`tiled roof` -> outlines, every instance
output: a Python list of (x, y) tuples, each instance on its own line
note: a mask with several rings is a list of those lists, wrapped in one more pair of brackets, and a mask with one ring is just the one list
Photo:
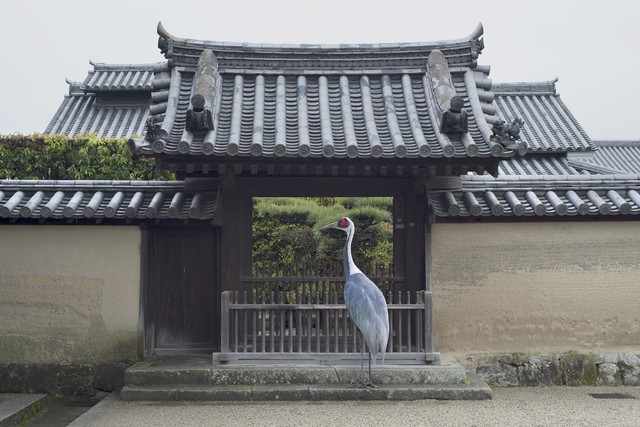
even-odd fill
[(598, 215), (604, 216), (627, 215), (640, 215), (640, 175), (636, 174), (623, 175), (549, 176), (511, 177), (505, 176), (494, 178), (487, 176), (463, 176), (461, 190), (430, 192), (428, 197), (436, 215), (442, 217), (475, 217), (552, 216), (575, 216)]
[(157, 31), (160, 38), (158, 45), (165, 56), (177, 67), (194, 67), (203, 49), (210, 49), (216, 54), (221, 70), (231, 73), (243, 73), (249, 70), (257, 74), (329, 74), (338, 75), (350, 72), (361, 74), (378, 74), (397, 73), (402, 70), (409, 73), (426, 71), (426, 59), (429, 53), (436, 49), (441, 50), (448, 59), (450, 66), (475, 66), (478, 56), (484, 47), (482, 39), (483, 28), (480, 23), (472, 33), (461, 39), (426, 42), (403, 43), (331, 44), (272, 44), (237, 42), (223, 42), (183, 38), (172, 35), (159, 22)]
[[(556, 93), (556, 81), (503, 83), (493, 84), (488, 78), (490, 67), (477, 65), (477, 58), (482, 49), (481, 26), (464, 39), (423, 43), (340, 45), (280, 45), (202, 41), (173, 37), (160, 27), (159, 32), (168, 62), (155, 64), (95, 64), (82, 83), (70, 83), (70, 91), (45, 132), (75, 136), (86, 132), (105, 137), (129, 137), (144, 134), (147, 121), (160, 125), (168, 131), (166, 141), (159, 145), (140, 139), (131, 144), (136, 151), (148, 154), (173, 154), (174, 163), (186, 155), (206, 156), (210, 159), (225, 156), (265, 157), (388, 158), (416, 158), (504, 156), (502, 149), (489, 141), (491, 123), (523, 118), (525, 124), (520, 134), (528, 147), (528, 156), (502, 158), (497, 173), (512, 176), (608, 174), (640, 171), (640, 159), (632, 143), (615, 141), (598, 142), (598, 150)], [(442, 50), (448, 63), (455, 92), (464, 96), (464, 109), (469, 113), (469, 132), (465, 138), (443, 136), (434, 125), (434, 102), (427, 64), (428, 55), (436, 49)], [(185, 118), (193, 91), (195, 64), (204, 49), (215, 50), (218, 69), (215, 127), (213, 131), (189, 131), (185, 129)], [(142, 93), (150, 94), (143, 103), (138, 96)]]
[[(132, 149), (143, 154), (155, 154), (209, 156), (354, 158), (434, 158), (511, 157), (513, 152), (490, 140), (491, 131), (486, 119), (497, 114), (491, 104), (491, 81), (487, 78), (488, 68), (477, 66), (476, 59), (482, 48), (482, 27), (467, 38), (453, 41), (380, 45), (261, 45), (220, 43), (176, 38), (160, 28), (162, 49), (172, 65), (168, 101), (152, 106), (151, 121), (161, 130), (159, 134), (148, 132), (145, 139), (131, 141)], [(440, 111), (436, 98), (435, 82), (427, 70), (428, 58), (436, 50), (446, 57), (454, 94), (464, 97), (464, 109), (468, 115), (468, 132), (453, 136), (440, 132)], [(212, 105), (214, 129), (199, 131), (189, 130), (186, 117), (195, 88), (196, 63), (206, 52), (212, 50), (216, 71)]]
[[(63, 134), (73, 137), (87, 132), (106, 138), (119, 138), (142, 134), (149, 115), (149, 110), (152, 100), (164, 100), (161, 88), (166, 87), (162, 81), (169, 78), (167, 63), (149, 64), (113, 64), (91, 63), (94, 68), (81, 83), (69, 81), (70, 90), (44, 132), (48, 134)], [(159, 88), (153, 99), (151, 95), (153, 88)]]
[(515, 118), (521, 118), (526, 123), (520, 132), (520, 138), (528, 144), (528, 153), (579, 152), (595, 150), (595, 146), (556, 92), (555, 80), (536, 83), (526, 82), (493, 84), (492, 91), (495, 95), (495, 105), (497, 109), (497, 115), (501, 121), (510, 122)]
[(570, 158), (569, 164), (577, 169), (581, 169), (593, 173), (640, 173), (640, 141), (634, 140), (609, 140), (605, 141), (594, 141), (598, 149), (590, 156), (582, 156), (575, 158)]
[(173, 219), (190, 220), (211, 220), (216, 206), (217, 195), (215, 191), (194, 191), (185, 189), (185, 182), (181, 181), (43, 181), (25, 180), (1, 180), (0, 185), (0, 219), (18, 220), (23, 219), (87, 220), (162, 220)]
[[(192, 80), (188, 77), (181, 78), (177, 110), (170, 115), (175, 118), (166, 144), (157, 149), (150, 143), (143, 146), (140, 151), (147, 154), (157, 153), (225, 156), (229, 155), (265, 157), (408, 157), (466, 157), (468, 152), (463, 139), (442, 141), (436, 134), (425, 93), (426, 76), (404, 74), (375, 76), (263, 76), (223, 75), (218, 119), (214, 130), (198, 135), (185, 130), (185, 117), (191, 95)], [(492, 154), (490, 145), (485, 140), (474, 115), (470, 114), (470, 144), (475, 155), (486, 158)], [(460, 86), (464, 88), (463, 78), (459, 77)], [(158, 113), (170, 116), (166, 110)]]
[(522, 157), (515, 157), (500, 161), (498, 171), (498, 175), (509, 175), (513, 176), (532, 175), (572, 175), (589, 174), (573, 167), (565, 155), (560, 154), (546, 155), (541, 155), (529, 154)]
[[(500, 147), (489, 142), (490, 126), (498, 120), (509, 121), (517, 116), (526, 122), (520, 134), (530, 153), (590, 152), (595, 147), (556, 92), (555, 81), (492, 84), (488, 77), (489, 67), (477, 66), (477, 58), (482, 49), (482, 29), (480, 25), (473, 33), (464, 39), (422, 43), (339, 45), (280, 45), (202, 41), (173, 37), (160, 27), (159, 32), (169, 62), (157, 64), (92, 64), (94, 68), (82, 83), (75, 83), (47, 129), (46, 133), (62, 133), (73, 136), (87, 131), (105, 137), (129, 137), (143, 134), (148, 119), (167, 130), (167, 139), (161, 145), (139, 139), (131, 146), (139, 152), (147, 154), (265, 157), (399, 157), (414, 158), (511, 156), (504, 156)], [(463, 96), (469, 117), (468, 138), (444, 137), (434, 125), (434, 104), (427, 66), (428, 55), (437, 48), (447, 57), (456, 93)], [(196, 61), (204, 49), (213, 49), (219, 68), (216, 120), (214, 131), (191, 132), (185, 129), (185, 115), (190, 106)], [(555, 160), (543, 159), (528, 161), (514, 158), (503, 162), (502, 172), (509, 174), (509, 164), (513, 163), (513, 171), (537, 169), (559, 170)], [(142, 106), (110, 101), (103, 95), (132, 93), (148, 90), (151, 99)]]
[(95, 63), (91, 62), (95, 70), (89, 72), (81, 86), (82, 89), (89, 92), (106, 91), (152, 91), (152, 83), (156, 76), (156, 72), (167, 71), (167, 67), (165, 63), (153, 64), (113, 64)]
[(45, 131), (46, 134), (62, 134), (72, 137), (87, 133), (95, 134), (104, 138), (114, 138), (129, 137), (133, 135), (141, 135), (144, 130), (146, 121), (149, 116), (149, 105), (106, 105), (100, 106), (96, 104), (96, 94), (83, 94), (72, 93), (66, 97)]

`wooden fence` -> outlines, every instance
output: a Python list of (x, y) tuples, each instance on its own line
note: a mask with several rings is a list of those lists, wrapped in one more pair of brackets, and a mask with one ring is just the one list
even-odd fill
[[(242, 278), (242, 291), (226, 291), (222, 293), (221, 352), (217, 357), (220, 362), (247, 361), (297, 361), (308, 360), (335, 363), (360, 359), (360, 349), (355, 324), (351, 321), (343, 299), (344, 279), (335, 265), (312, 268), (288, 267), (264, 267), (256, 268), (252, 277)], [(426, 291), (410, 292), (403, 290), (405, 278), (393, 276), (393, 268), (380, 267), (367, 275), (381, 287), (387, 299), (390, 324), (390, 335), (385, 359), (396, 363), (430, 363), (434, 358), (431, 322), (432, 298), (431, 293)]]

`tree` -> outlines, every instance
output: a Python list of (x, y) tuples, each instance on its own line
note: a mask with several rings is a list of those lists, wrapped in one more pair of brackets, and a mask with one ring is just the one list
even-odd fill
[(393, 257), (391, 204), (391, 198), (256, 198), (254, 202), (253, 251), (254, 261), (258, 263), (276, 260), (286, 263), (331, 262), (342, 259), (342, 248), (344, 244), (344, 235), (320, 234), (319, 228), (344, 216), (349, 216), (358, 226), (353, 245), (353, 255), (359, 265), (365, 268), (378, 264), (391, 264)]
[(174, 175), (167, 172), (157, 175), (155, 158), (132, 157), (125, 139), (101, 139), (92, 134), (76, 138), (70, 138), (63, 135), (51, 135), (35, 134), (28, 136), (16, 134), (17, 135), (0, 136), (0, 179), (44, 179), (59, 180), (63, 179), (76, 180), (95, 180), (99, 179), (114, 180), (140, 180), (175, 179)]

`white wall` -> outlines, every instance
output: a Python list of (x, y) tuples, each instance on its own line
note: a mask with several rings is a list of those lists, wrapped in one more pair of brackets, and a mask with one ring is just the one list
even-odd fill
[(25, 225), (0, 225), (0, 362), (68, 362), (93, 363), (137, 358), (137, 347), (141, 260), (141, 230), (135, 226)]
[(445, 353), (555, 352), (568, 350), (605, 351), (640, 351), (640, 222), (583, 222), (433, 224), (433, 280), (436, 350)]

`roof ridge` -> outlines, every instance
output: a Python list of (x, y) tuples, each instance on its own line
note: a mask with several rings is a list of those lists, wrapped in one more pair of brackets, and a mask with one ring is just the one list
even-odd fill
[(606, 139), (602, 140), (594, 140), (592, 141), (596, 146), (601, 147), (623, 147), (636, 146), (640, 147), (640, 140), (635, 139)]
[(321, 43), (259, 43), (237, 42), (193, 39), (175, 36), (166, 30), (160, 20), (157, 25), (157, 34), (162, 38), (171, 40), (178, 43), (201, 45), (208, 48), (214, 47), (219, 49), (234, 48), (264, 50), (274, 49), (283, 50), (293, 50), (308, 49), (316, 51), (319, 50), (364, 50), (362, 49), (381, 50), (392, 49), (433, 47), (444, 45), (454, 45), (462, 43), (468, 43), (474, 40), (478, 40), (484, 33), (483, 25), (480, 21), (476, 27), (470, 34), (465, 37), (456, 39), (419, 42), (368, 43), (323, 44)]
[(588, 158), (582, 159), (568, 159), (568, 164), (577, 169), (582, 169), (597, 173), (600, 175), (625, 173), (625, 171), (601, 165), (592, 159)]
[(0, 181), (0, 188), (30, 188), (44, 186), (52, 188), (75, 188), (80, 189), (84, 188), (101, 189), (108, 188), (112, 189), (125, 188), (129, 189), (144, 188), (179, 188), (184, 187), (184, 181), (180, 181), (124, 180), (39, 180), (17, 179), (5, 179)]
[(492, 86), (492, 91), (497, 95), (512, 93), (528, 93), (557, 94), (556, 89), (556, 84), (559, 78), (545, 81), (525, 82), (494, 82)]
[(130, 71), (135, 70), (154, 71), (154, 69), (160, 66), (165, 66), (166, 61), (161, 61), (154, 63), (110, 63), (96, 62), (90, 59), (89, 62), (94, 68), (93, 72), (94, 71), (100, 71), (107, 70), (111, 71), (120, 70), (125, 70)]
[(550, 175), (528, 176), (501, 175), (496, 178), (485, 175), (464, 175), (462, 181), (462, 190), (484, 189), (488, 188), (507, 191), (510, 190), (521, 190), (527, 188), (533, 189), (568, 188), (594, 188), (599, 186), (606, 185), (612, 188), (623, 188), (631, 184), (635, 186), (640, 185), (640, 174), (619, 173), (619, 174), (585, 175)]

